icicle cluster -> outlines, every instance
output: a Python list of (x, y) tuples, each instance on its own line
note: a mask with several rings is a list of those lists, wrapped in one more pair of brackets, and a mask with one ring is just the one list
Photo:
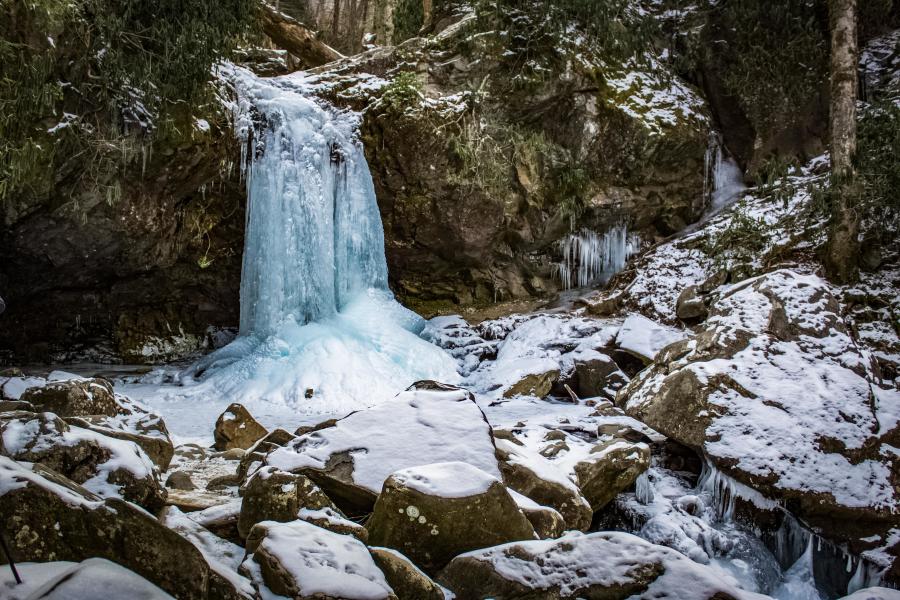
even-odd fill
[(602, 234), (586, 229), (571, 234), (560, 242), (562, 261), (556, 265), (559, 278), (564, 289), (588, 286), (603, 282), (623, 268), (628, 258), (639, 250), (639, 239), (634, 235), (629, 235), (625, 225), (619, 225)]

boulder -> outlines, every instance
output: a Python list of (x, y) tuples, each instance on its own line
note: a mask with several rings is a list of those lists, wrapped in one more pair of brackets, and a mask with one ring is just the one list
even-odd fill
[(278, 448), (286, 445), (298, 437), (281, 428), (277, 428), (256, 442), (253, 446), (246, 450), (240, 460), (237, 472), (237, 476), (242, 483), (260, 466), (264, 463), (268, 453)]
[(189, 474), (183, 471), (174, 471), (168, 475), (165, 485), (169, 488), (187, 491), (197, 489)]
[(573, 390), (582, 398), (591, 398), (600, 397), (610, 400), (614, 400), (618, 391), (630, 381), (629, 377), (623, 372), (612, 358), (599, 352), (593, 352), (589, 355), (577, 357), (574, 364), (573, 383)]
[(520, 510), (526, 517), (529, 521), (540, 539), (557, 538), (561, 536), (566, 529), (566, 524), (564, 519), (560, 513), (554, 509), (546, 506), (541, 506), (529, 498), (513, 490), (509, 489), (509, 493), (516, 503)]
[(304, 508), (299, 511), (297, 515), (299, 519), (335, 533), (346, 535), (351, 535), (364, 543), (368, 544), (368, 530), (363, 526), (344, 517), (337, 509), (325, 507), (320, 509), (314, 509)]
[(234, 600), (246, 598), (218, 574), (212, 571), (200, 551), (177, 533), (165, 527), (153, 516), (129, 503), (115, 498), (102, 499), (84, 488), (39, 464), (18, 463), (6, 457), (0, 457), (0, 514), (4, 515), (0, 529), (13, 554), (20, 562), (79, 561), (94, 557), (111, 560), (136, 573), (171, 594), (185, 600)]
[(534, 529), (501, 482), (495, 477), (471, 465), (460, 462), (446, 462), (404, 469), (388, 476), (367, 526), (372, 544), (395, 548), (428, 573), (434, 573), (461, 552), (514, 540), (535, 539)]
[(382, 572), (399, 600), (445, 600), (445, 595), (441, 587), (403, 555), (396, 551), (389, 548), (371, 547), (369, 551), (375, 563)]
[[(896, 511), (900, 503), (895, 476), (899, 464), (889, 447), (896, 447), (900, 424), (895, 407), (900, 403), (900, 393), (877, 386), (868, 356), (861, 353), (842, 319), (842, 309), (831, 286), (816, 276), (781, 269), (725, 288), (714, 298), (709, 316), (693, 340), (676, 343), (658, 354), (655, 363), (621, 391), (616, 401), (632, 416), (678, 442), (705, 454), (717, 468), (772, 500), (779, 500), (827, 539), (849, 546), (850, 551), (857, 554), (882, 548), (890, 529), (896, 526)], [(898, 550), (872, 552), (885, 558), (880, 566), (887, 568)]]
[(259, 594), (266, 597), (268, 592), (298, 600), (330, 599), (355, 600), (398, 599), (395, 595), (364, 544), (353, 537), (330, 532), (303, 521), (284, 523), (265, 521), (254, 526), (247, 540), (247, 557), (241, 565), (241, 572), (251, 578), (257, 588), (266, 592)]
[(693, 321), (705, 319), (708, 314), (708, 308), (706, 299), (701, 295), (700, 286), (692, 285), (684, 288), (677, 298), (676, 305), (676, 316), (683, 321)]
[(557, 369), (552, 369), (545, 372), (529, 374), (524, 376), (516, 382), (511, 385), (504, 393), (504, 397), (509, 398), (522, 395), (543, 398), (547, 397), (550, 393), (554, 385), (559, 378), (561, 372)]
[(640, 474), (647, 470), (650, 464), (650, 448), (646, 443), (640, 442), (634, 443), (621, 438), (615, 438), (593, 446), (587, 458), (575, 464), (574, 470), (578, 480), (578, 485), (585, 497), (589, 501), (594, 512), (598, 511), (615, 498), (617, 494), (632, 485)]
[(108, 380), (100, 378), (92, 379), (74, 379), (50, 382), (41, 387), (33, 387), (26, 390), (19, 399), (31, 403), (40, 411), (52, 412), (61, 417), (81, 417), (95, 415), (105, 415), (113, 418), (119, 414), (119, 406), (114, 393), (112, 384)]
[(616, 346), (622, 350), (640, 359), (646, 363), (650, 363), (663, 348), (688, 337), (688, 333), (678, 329), (658, 323), (638, 314), (632, 314), (627, 317), (615, 339)]
[(507, 487), (531, 499), (539, 505), (548, 506), (559, 512), (565, 520), (566, 529), (587, 531), (591, 523), (592, 517), (591, 505), (583, 495), (576, 484), (563, 472), (543, 456), (509, 439), (496, 439), (497, 455), (503, 480)]
[(267, 434), (267, 430), (257, 422), (243, 405), (233, 402), (217, 419), (214, 432), (214, 447), (221, 452), (235, 448), (248, 449)]
[(241, 537), (246, 538), (255, 524), (264, 521), (288, 522), (296, 520), (301, 509), (317, 510), (326, 508), (335, 509), (329, 498), (310, 479), (303, 475), (280, 471), (273, 467), (263, 467), (252, 476), (245, 487), (238, 525), (238, 530)]
[(457, 460), (468, 463), (498, 477), (499, 473), (490, 427), (471, 393), (460, 388), (427, 382), (420, 382), (394, 398), (369, 409), (354, 413), (340, 420), (333, 426), (304, 435), (273, 451), (266, 458), (266, 463), (286, 471), (303, 473), (311, 479), (349, 516), (359, 516), (370, 512), (385, 481), (391, 473), (404, 468), (431, 463)]
[(88, 429), (72, 427), (52, 413), (39, 414), (19, 412), (4, 414), (0, 419), (0, 454), (16, 460), (42, 464), (101, 496), (119, 496), (153, 511), (165, 505), (167, 495), (160, 483), (158, 470), (139, 446), (133, 443), (104, 436)]
[(900, 591), (882, 587), (871, 587), (862, 589), (841, 598), (840, 600), (900, 600)]
[(673, 550), (652, 544), (630, 534), (615, 532), (584, 534), (573, 532), (558, 540), (517, 542), (473, 551), (454, 558), (438, 577), (438, 581), (453, 592), (458, 600), (479, 600), (485, 598), (528, 598), (554, 600), (589, 598), (608, 600), (623, 600), (634, 597), (677, 600), (749, 600), (758, 596), (744, 593), (725, 582), (718, 572), (694, 562)]
[(106, 559), (98, 558), (91, 558), (79, 563), (57, 570), (48, 565), (54, 574), (28, 596), (28, 600), (99, 600), (113, 598), (140, 600), (175, 600), (172, 596), (134, 572)]

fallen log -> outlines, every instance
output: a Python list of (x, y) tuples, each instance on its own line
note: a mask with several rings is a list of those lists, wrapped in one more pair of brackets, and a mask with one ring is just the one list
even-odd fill
[(264, 33), (273, 41), (275, 45), (287, 51), (301, 60), (309, 67), (316, 67), (345, 57), (317, 38), (315, 33), (297, 20), (281, 12), (266, 2), (262, 2), (262, 23)]

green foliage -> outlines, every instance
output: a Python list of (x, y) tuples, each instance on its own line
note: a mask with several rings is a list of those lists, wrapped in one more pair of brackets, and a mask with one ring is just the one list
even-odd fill
[[(142, 155), (157, 130), (172, 126), (171, 108), (179, 104), (197, 104), (209, 98), (211, 65), (228, 55), (240, 38), (246, 35), (255, 21), (254, 0), (30, 0), (0, 0), (0, 61), (4, 66), (0, 79), (0, 202), (19, 196), (41, 199), (52, 192), (74, 199), (86, 191), (105, 196), (111, 203), (122, 193), (116, 178), (120, 169)], [(56, 189), (57, 181), (67, 178), (76, 182), (64, 191)]]
[(764, 164), (759, 167), (756, 173), (756, 181), (757, 191), (760, 196), (767, 197), (776, 202), (781, 202), (786, 209), (789, 201), (796, 192), (796, 186), (791, 182), (789, 175), (796, 166), (793, 160), (779, 156), (772, 156)]
[(380, 103), (388, 110), (398, 113), (404, 113), (407, 109), (419, 106), (424, 98), (423, 92), (424, 86), (414, 71), (404, 71), (397, 74), (383, 90)]
[(857, 153), (855, 157), (855, 173), (850, 179), (831, 179), (813, 187), (810, 191), (813, 198), (813, 215), (826, 219), (831, 217), (841, 198), (850, 195), (849, 204), (854, 207), (861, 219), (862, 232), (880, 237), (893, 238), (900, 229), (900, 107), (890, 101), (867, 108), (858, 121)]
[(633, 7), (631, 0), (562, 0), (554, 2), (543, 2), (535, 0), (476, 0), (475, 5), (480, 30), (493, 32), (496, 37), (493, 45), (498, 59), (506, 66), (511, 74), (509, 78), (514, 89), (528, 89), (560, 75), (569, 61), (587, 62), (620, 65), (632, 60), (643, 61), (656, 31), (655, 20), (642, 17)]
[(555, 200), (560, 216), (569, 220), (570, 224), (570, 229), (575, 230), (577, 221), (581, 218), (585, 210), (586, 200), (591, 184), (591, 177), (585, 168), (573, 162), (565, 162), (555, 167), (552, 171), (550, 180), (552, 188), (551, 197)]
[(726, 92), (737, 99), (758, 131), (774, 125), (777, 120), (789, 121), (803, 114), (811, 100), (816, 97), (827, 77), (828, 46), (827, 33), (821, 6), (814, 0), (730, 0), (726, 2), (710, 3), (708, 21), (712, 24), (704, 50), (717, 55), (716, 61), (725, 66), (722, 73)]
[(766, 223), (761, 219), (756, 219), (740, 211), (736, 211), (724, 230), (719, 231), (704, 239), (703, 248), (704, 253), (713, 259), (714, 264), (718, 267), (727, 267), (729, 262), (734, 263), (752, 263), (766, 248), (768, 239)]
[(417, 36), (423, 24), (424, 20), (423, 4), (422, 0), (399, 0), (394, 13), (394, 43), (398, 43)]

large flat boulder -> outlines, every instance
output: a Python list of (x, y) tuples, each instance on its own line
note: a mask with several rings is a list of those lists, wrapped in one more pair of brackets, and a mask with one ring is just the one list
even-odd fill
[(781, 269), (721, 290), (710, 308), (710, 315), (695, 338), (670, 345), (659, 353), (653, 366), (640, 374), (617, 398), (629, 414), (679, 442), (705, 453), (715, 466), (742, 483), (785, 505), (825, 537), (848, 545), (854, 553), (871, 551), (867, 556), (887, 568), (898, 550), (877, 551), (889, 540), (900, 502), (895, 477), (900, 465), (895, 451), (900, 433), (900, 393), (876, 386), (868, 356), (859, 350), (841, 316), (841, 307), (832, 288), (818, 277)]
[(623, 600), (634, 597), (676, 600), (740, 600), (760, 597), (753, 594), (746, 594), (723, 582), (720, 574), (694, 562), (673, 550), (652, 544), (629, 534), (617, 532), (604, 532), (585, 535), (573, 532), (558, 540), (517, 542), (473, 551), (454, 558), (438, 577), (438, 581), (453, 592), (459, 600), (479, 600), (485, 598), (524, 598), (546, 600), (564, 600), (582, 598), (609, 600)]
[(22, 393), (19, 399), (30, 403), (42, 411), (52, 412), (62, 417), (79, 417), (95, 415), (103, 415), (114, 417), (119, 414), (119, 408), (111, 382), (101, 378), (87, 379), (78, 378), (62, 381), (51, 381), (40, 387), (30, 387)]
[(535, 538), (534, 528), (498, 478), (465, 463), (447, 462), (408, 468), (392, 474), (386, 481), (367, 526), (372, 544), (395, 548), (428, 573), (434, 573), (455, 556), (466, 551), (510, 541)]
[(246, 600), (246, 596), (212, 570), (199, 550), (176, 532), (166, 527), (150, 514), (132, 504), (116, 498), (103, 499), (62, 476), (40, 465), (16, 462), (6, 457), (0, 457), (0, 513), (5, 517), (0, 524), (3, 535), (16, 559), (23, 562), (69, 561), (79, 562), (96, 556), (121, 564), (181, 600)]
[(350, 515), (370, 512), (385, 481), (394, 471), (425, 464), (452, 461), (465, 462), (496, 477), (500, 476), (490, 427), (471, 393), (463, 389), (432, 382), (420, 382), (391, 400), (370, 409), (354, 413), (326, 428), (303, 435), (269, 454), (265, 463), (285, 471), (304, 473), (317, 483), (339, 507)]

